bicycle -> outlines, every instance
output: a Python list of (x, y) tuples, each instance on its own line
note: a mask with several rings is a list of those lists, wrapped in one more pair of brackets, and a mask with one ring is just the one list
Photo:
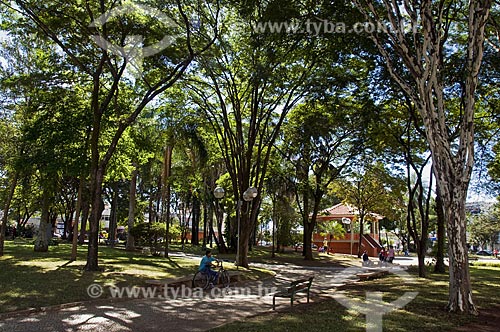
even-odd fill
[(216, 262), (218, 263), (217, 277), (213, 276), (205, 272), (201, 271), (197, 271), (193, 277), (192, 284), (192, 288), (197, 288), (208, 289), (212, 284), (212, 286), (221, 284), (224, 288), (228, 288), (230, 281), (228, 272), (224, 269), (222, 260)]

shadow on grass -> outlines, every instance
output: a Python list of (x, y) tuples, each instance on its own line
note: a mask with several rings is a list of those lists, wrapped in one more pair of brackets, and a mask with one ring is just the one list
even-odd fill
[(5, 312), (31, 308), (35, 308), (71, 302), (87, 301), (92, 299), (87, 292), (87, 288), (94, 283), (103, 286), (144, 286), (147, 279), (175, 277), (192, 274), (197, 264), (191, 260), (169, 258), (138, 256), (118, 250), (107, 248), (100, 248), (99, 259), (100, 266), (105, 268), (103, 272), (84, 272), (86, 247), (79, 247), (79, 261), (68, 261), (71, 254), (71, 245), (63, 245), (50, 247), (48, 252), (42, 253), (33, 251), (33, 245), (19, 245), (7, 242), (5, 248), (5, 256), (0, 258), (0, 279), (2, 291), (0, 295), (0, 312)]
[(0, 312), (4, 312), (30, 308), (34, 308), (61, 303), (85, 300), (89, 299), (86, 290), (87, 286), (96, 281), (97, 278), (91, 274), (82, 273), (82, 271), (75, 269), (48, 270), (40, 266), (33, 266), (25, 264), (8, 264), (4, 261), (0, 261), (0, 280), (2, 280), (2, 294), (0, 298)]
[[(345, 257), (342, 255), (331, 254), (333, 255), (320, 254), (316, 251), (313, 251), (313, 260), (311, 261), (305, 260), (301, 251), (288, 248), (282, 252), (276, 252), (274, 257), (272, 257), (271, 247), (254, 247), (248, 254), (248, 258), (250, 263), (280, 264), (301, 266), (306, 267), (348, 267), (354, 264), (359, 265), (359, 260)], [(229, 260), (235, 260), (235, 253), (230, 254), (219, 254), (217, 257)]]
[(66, 268), (64, 267), (70, 266), (68, 265), (74, 262), (74, 260), (69, 260), (69, 261), (58, 267), (57, 269)]
[[(445, 309), (448, 299), (448, 275), (440, 274), (430, 274), (428, 279), (418, 278), (413, 274), (413, 282), (402, 280), (398, 276), (392, 275), (383, 278), (365, 282), (359, 282), (343, 286), (338, 289), (346, 292), (350, 298), (365, 302), (367, 292), (383, 292), (383, 301), (388, 303), (394, 301), (406, 292), (418, 292), (417, 297), (404, 307), (383, 316), (383, 331), (422, 331), (426, 332), (437, 331), (453, 331), (464, 325), (481, 323), (481, 316), (475, 317), (457, 313), (448, 313)], [(212, 330), (217, 332), (232, 331), (276, 331), (303, 332), (305, 327), (310, 331), (320, 330), (335, 331), (362, 331), (366, 330), (365, 316), (355, 311), (347, 310), (336, 301), (328, 299), (308, 305), (300, 304), (284, 311), (270, 313), (241, 322), (231, 324)], [(500, 269), (490, 268), (471, 268), (471, 276), (474, 293), (474, 300), (479, 309), (491, 307), (500, 301)]]

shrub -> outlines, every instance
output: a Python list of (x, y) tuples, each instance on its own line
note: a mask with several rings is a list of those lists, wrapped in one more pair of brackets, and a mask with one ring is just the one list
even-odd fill
[(131, 235), (134, 236), (135, 241), (138, 246), (152, 246), (155, 244), (165, 236), (165, 224), (161, 223), (153, 223), (146, 222), (142, 223), (137, 223), (130, 231)]

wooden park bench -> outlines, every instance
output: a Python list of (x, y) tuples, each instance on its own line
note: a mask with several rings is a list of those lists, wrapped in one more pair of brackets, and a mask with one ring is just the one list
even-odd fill
[(294, 300), (297, 293), (307, 293), (307, 301), (309, 304), (310, 294), (310, 290), (312, 283), (314, 277), (309, 277), (311, 278), (296, 280), (291, 282), (289, 287), (283, 290), (278, 292), (273, 295), (273, 310), (275, 310), (275, 301), (276, 297), (290, 298), (290, 303), (292, 307)]
[(363, 281), (378, 278), (382, 277), (388, 274), (388, 271), (386, 270), (377, 270), (377, 271), (361, 273), (355, 275), (359, 278), (360, 281)]

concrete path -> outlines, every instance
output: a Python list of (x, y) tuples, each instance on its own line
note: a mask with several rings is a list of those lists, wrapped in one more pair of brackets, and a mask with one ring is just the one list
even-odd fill
[[(361, 268), (309, 268), (285, 265), (263, 265), (261, 266), (276, 271), (276, 276), (263, 281), (239, 283), (231, 286), (228, 295), (222, 289), (216, 288), (203, 294), (200, 292), (192, 293), (190, 289), (178, 289), (176, 294), (172, 289), (165, 293), (158, 292), (148, 298), (132, 299), (107, 299), (91, 301), (36, 313), (8, 316), (0, 319), (0, 331), (10, 332), (94, 331), (118, 332), (141, 331), (205, 331), (215, 327), (232, 322), (242, 320), (246, 317), (272, 311), (272, 293), (292, 280), (309, 276), (315, 276), (311, 290), (312, 302), (333, 297), (335, 287), (357, 280), (355, 275)], [(289, 309), (289, 298), (277, 299), (277, 310)], [(306, 302), (305, 297), (298, 297), (300, 303)], [(177, 298), (184, 291), (185, 298)]]

